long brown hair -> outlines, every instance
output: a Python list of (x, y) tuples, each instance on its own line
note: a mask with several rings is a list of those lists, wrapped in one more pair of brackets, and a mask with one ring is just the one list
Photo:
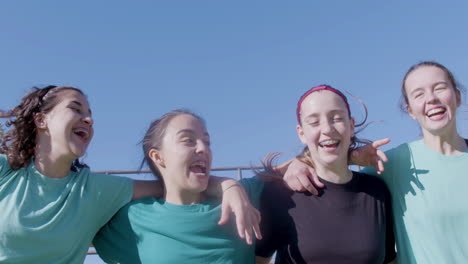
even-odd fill
[[(34, 155), (35, 148), (37, 143), (36, 138), (37, 131), (35, 123), (35, 116), (40, 113), (47, 114), (60, 102), (60, 97), (59, 93), (65, 90), (72, 90), (86, 96), (80, 89), (69, 86), (58, 86), (50, 85), (43, 88), (33, 87), (31, 91), (25, 96), (21, 100), (20, 104), (8, 111), (0, 111), (0, 117), (9, 119), (5, 122), (6, 128), (11, 127), (4, 134), (0, 141), (0, 153), (7, 155), (9, 164), (14, 171), (27, 166)], [(76, 171), (85, 166), (77, 159), (72, 163), (71, 170)]]

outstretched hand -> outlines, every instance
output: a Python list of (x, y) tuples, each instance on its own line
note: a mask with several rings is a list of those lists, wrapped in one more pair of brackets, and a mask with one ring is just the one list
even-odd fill
[(237, 182), (235, 181), (223, 189), (222, 208), (221, 217), (218, 223), (220, 225), (227, 223), (232, 212), (235, 214), (237, 230), (240, 237), (246, 240), (247, 244), (251, 245), (253, 240), (253, 232), (258, 240), (262, 238), (259, 225), (261, 218), (259, 211), (256, 208), (252, 206), (246, 193), (242, 186)]
[(385, 139), (376, 140), (369, 144), (359, 148), (351, 153), (351, 163), (356, 165), (363, 166), (374, 166), (378, 174), (381, 174), (384, 170), (384, 165), (383, 163), (389, 161), (386, 155), (383, 151), (378, 148), (390, 142), (390, 138), (383, 138)]
[(284, 175), (284, 180), (291, 190), (301, 192), (308, 191), (314, 195), (318, 194), (317, 188), (323, 188), (324, 184), (320, 182), (319, 178), (316, 173), (314, 168), (311, 167), (296, 158), (294, 158), (289, 165)]

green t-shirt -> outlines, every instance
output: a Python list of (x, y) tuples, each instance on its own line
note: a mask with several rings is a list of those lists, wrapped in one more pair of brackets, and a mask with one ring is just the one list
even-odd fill
[[(468, 257), (468, 151), (458, 156), (445, 156), (429, 148), (421, 140), (407, 144), (403, 144), (387, 152), (389, 162), (385, 163), (385, 171), (380, 177), (385, 181), (391, 193), (397, 246), (397, 253), (398, 263), (410, 264), (417, 263), (431, 264), (450, 263), (467, 263)], [(364, 172), (376, 175), (374, 168), (366, 168)]]
[[(234, 218), (232, 215), (228, 224), (221, 226), (217, 224), (221, 214), (221, 207), (218, 201), (211, 199), (199, 204), (189, 205), (177, 205), (166, 202), (160, 198), (144, 198), (133, 202), (121, 209), (116, 215), (98, 234), (93, 242), (101, 258), (108, 263), (127, 263), (131, 264), (144, 263), (172, 264), (177, 263), (192, 263), (253, 264), (255, 260), (254, 247), (249, 245), (237, 235)], [(258, 207), (260, 194), (264, 183), (254, 178), (242, 180), (241, 183), (249, 195), (253, 205)]]
[(65, 178), (57, 179), (47, 177), (41, 174), (35, 167), (33, 162), (27, 167), (15, 171), (10, 168), (5, 155), (0, 155), (0, 263), (19, 263), (23, 264), (34, 263), (83, 263), (89, 246), (94, 236), (103, 225), (123, 206), (130, 201), (133, 194), (133, 184), (131, 179), (104, 175), (90, 174), (89, 169), (85, 168), (77, 172), (71, 172)]

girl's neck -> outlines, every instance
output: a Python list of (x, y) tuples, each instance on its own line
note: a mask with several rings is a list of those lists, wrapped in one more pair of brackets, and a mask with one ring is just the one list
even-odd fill
[(423, 141), (426, 146), (435, 151), (444, 155), (449, 156), (453, 156), (460, 155), (468, 149), (465, 141), (458, 133), (456, 129), (452, 131), (444, 134), (436, 135), (424, 130), (423, 131), (423, 137), (424, 135)]
[(45, 176), (52, 178), (64, 178), (69, 174), (70, 170), (73, 160), (68, 157), (60, 156), (53, 156), (52, 151), (48, 152), (42, 150), (38, 147), (35, 152), (34, 159), (35, 166), (38, 171)]
[(166, 188), (165, 190), (164, 199), (168, 202), (173, 204), (182, 205), (189, 205), (201, 203), (205, 198), (205, 196), (204, 192), (191, 192), (189, 191), (172, 188)]
[(320, 164), (316, 164), (316, 168), (317, 175), (327, 181), (338, 184), (343, 184), (348, 182), (353, 178), (352, 173), (350, 169), (349, 168), (347, 163), (343, 163), (345, 164), (341, 164), (338, 166), (329, 166)]

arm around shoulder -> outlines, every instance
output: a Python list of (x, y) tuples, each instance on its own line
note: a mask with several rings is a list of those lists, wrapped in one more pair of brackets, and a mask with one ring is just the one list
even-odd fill
[(164, 190), (162, 185), (160, 181), (152, 180), (153, 181), (134, 180), (134, 192), (132, 198), (132, 200), (141, 199), (139, 198), (148, 197), (162, 197), (164, 193)]
[(260, 218), (260, 213), (250, 202), (249, 198), (245, 190), (240, 183), (232, 179), (213, 176), (210, 176), (210, 180), (207, 192), (208, 195), (218, 197), (222, 196), (221, 218), (218, 224), (222, 225), (228, 222), (230, 214), (234, 213), (236, 220), (236, 224), (239, 236), (247, 241), (248, 244), (252, 244), (253, 238), (252, 231), (259, 240), (261, 236), (259, 228)]

